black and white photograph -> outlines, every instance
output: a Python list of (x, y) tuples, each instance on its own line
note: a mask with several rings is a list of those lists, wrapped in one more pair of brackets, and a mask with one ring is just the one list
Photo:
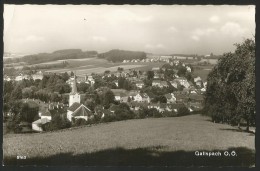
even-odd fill
[(3, 104), (3, 166), (97, 166), (192, 167), (255, 167), (256, 98), (255, 55), (256, 46), (255, 42), (256, 26), (255, 16), (256, 12), (255, 5), (86, 5), (60, 5), (56, 4), (38, 5), (27, 5), (3, 4), (3, 17)]

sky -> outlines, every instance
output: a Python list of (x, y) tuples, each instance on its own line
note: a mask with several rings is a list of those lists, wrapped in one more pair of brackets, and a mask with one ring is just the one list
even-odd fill
[(14, 53), (25, 53), (29, 54), (40, 53), (49, 53), (56, 50), (67, 49), (81, 49), (84, 51), (95, 50), (100, 53), (115, 49), (142, 51), (149, 53), (162, 54), (174, 54), (178, 53), (187, 54), (199, 54), (204, 55), (212, 53), (218, 55), (228, 52), (233, 52), (235, 48), (233, 43), (240, 43), (247, 38), (252, 38), (255, 34), (255, 6), (232, 6), (228, 5), (218, 6), (208, 6), (160, 5), (55, 5), (8, 5), (4, 4), (4, 51)]

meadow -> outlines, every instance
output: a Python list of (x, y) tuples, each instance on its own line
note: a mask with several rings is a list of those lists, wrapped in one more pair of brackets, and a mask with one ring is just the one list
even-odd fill
[[(3, 143), (4, 165), (78, 165), (99, 166), (103, 165), (110, 166), (116, 166), (120, 165), (125, 166), (131, 165), (138, 166), (253, 166), (255, 162), (255, 138), (254, 134), (240, 132), (234, 127), (228, 125), (212, 123), (208, 117), (197, 115), (169, 118), (154, 118), (129, 120), (95, 125), (43, 133), (25, 134), (12, 134), (4, 135)], [(198, 157), (194, 155), (196, 150), (203, 151), (218, 151), (222, 153), (222, 157)], [(224, 156), (224, 151), (232, 152), (236, 151), (236, 156)], [(27, 156), (25, 160), (16, 160), (17, 155)]]

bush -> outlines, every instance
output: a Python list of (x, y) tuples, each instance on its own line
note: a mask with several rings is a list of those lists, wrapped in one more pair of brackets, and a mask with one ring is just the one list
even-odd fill
[(178, 116), (180, 116), (189, 115), (190, 113), (189, 109), (186, 107), (180, 107), (178, 111)]
[(116, 121), (116, 119), (115, 115), (108, 115), (104, 117), (100, 120), (103, 122), (109, 122)]
[(78, 118), (80, 119), (75, 119), (75, 123), (74, 121), (73, 126), (78, 126), (87, 125), (88, 122), (84, 119), (82, 118)]
[(163, 117), (173, 117), (177, 116), (177, 113), (173, 111), (164, 111), (162, 114)]

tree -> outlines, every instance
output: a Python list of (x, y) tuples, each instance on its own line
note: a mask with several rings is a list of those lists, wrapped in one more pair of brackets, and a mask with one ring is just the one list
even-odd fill
[(11, 99), (14, 100), (22, 99), (22, 90), (20, 86), (21, 85), (17, 85), (13, 91), (12, 91), (11, 95)]
[(109, 90), (105, 92), (103, 96), (103, 105), (105, 108), (109, 108), (110, 104), (115, 102), (115, 98), (114, 93), (110, 90)]
[(206, 114), (210, 115), (213, 121), (220, 122), (225, 122), (233, 124), (239, 124), (242, 119), (246, 120), (247, 127), (246, 130), (248, 131), (250, 125), (254, 125), (255, 123), (256, 112), (255, 111), (256, 102), (255, 97), (255, 44), (254, 40), (248, 39), (241, 44), (236, 44), (236, 48), (235, 53), (227, 53), (223, 55), (223, 57), (219, 59), (218, 63), (208, 75), (206, 96), (205, 103), (205, 108)]
[(181, 66), (178, 70), (177, 74), (180, 76), (185, 76), (186, 75), (186, 71), (187, 71), (186, 67)]
[(147, 79), (150, 80), (154, 78), (154, 71), (147, 71)]
[(118, 67), (117, 71), (120, 72), (122, 72), (124, 69), (125, 68), (119, 67)]
[(77, 87), (78, 91), (81, 92), (86, 93), (87, 89), (88, 91), (89, 86), (90, 85), (84, 82), (82, 82), (78, 84)]

